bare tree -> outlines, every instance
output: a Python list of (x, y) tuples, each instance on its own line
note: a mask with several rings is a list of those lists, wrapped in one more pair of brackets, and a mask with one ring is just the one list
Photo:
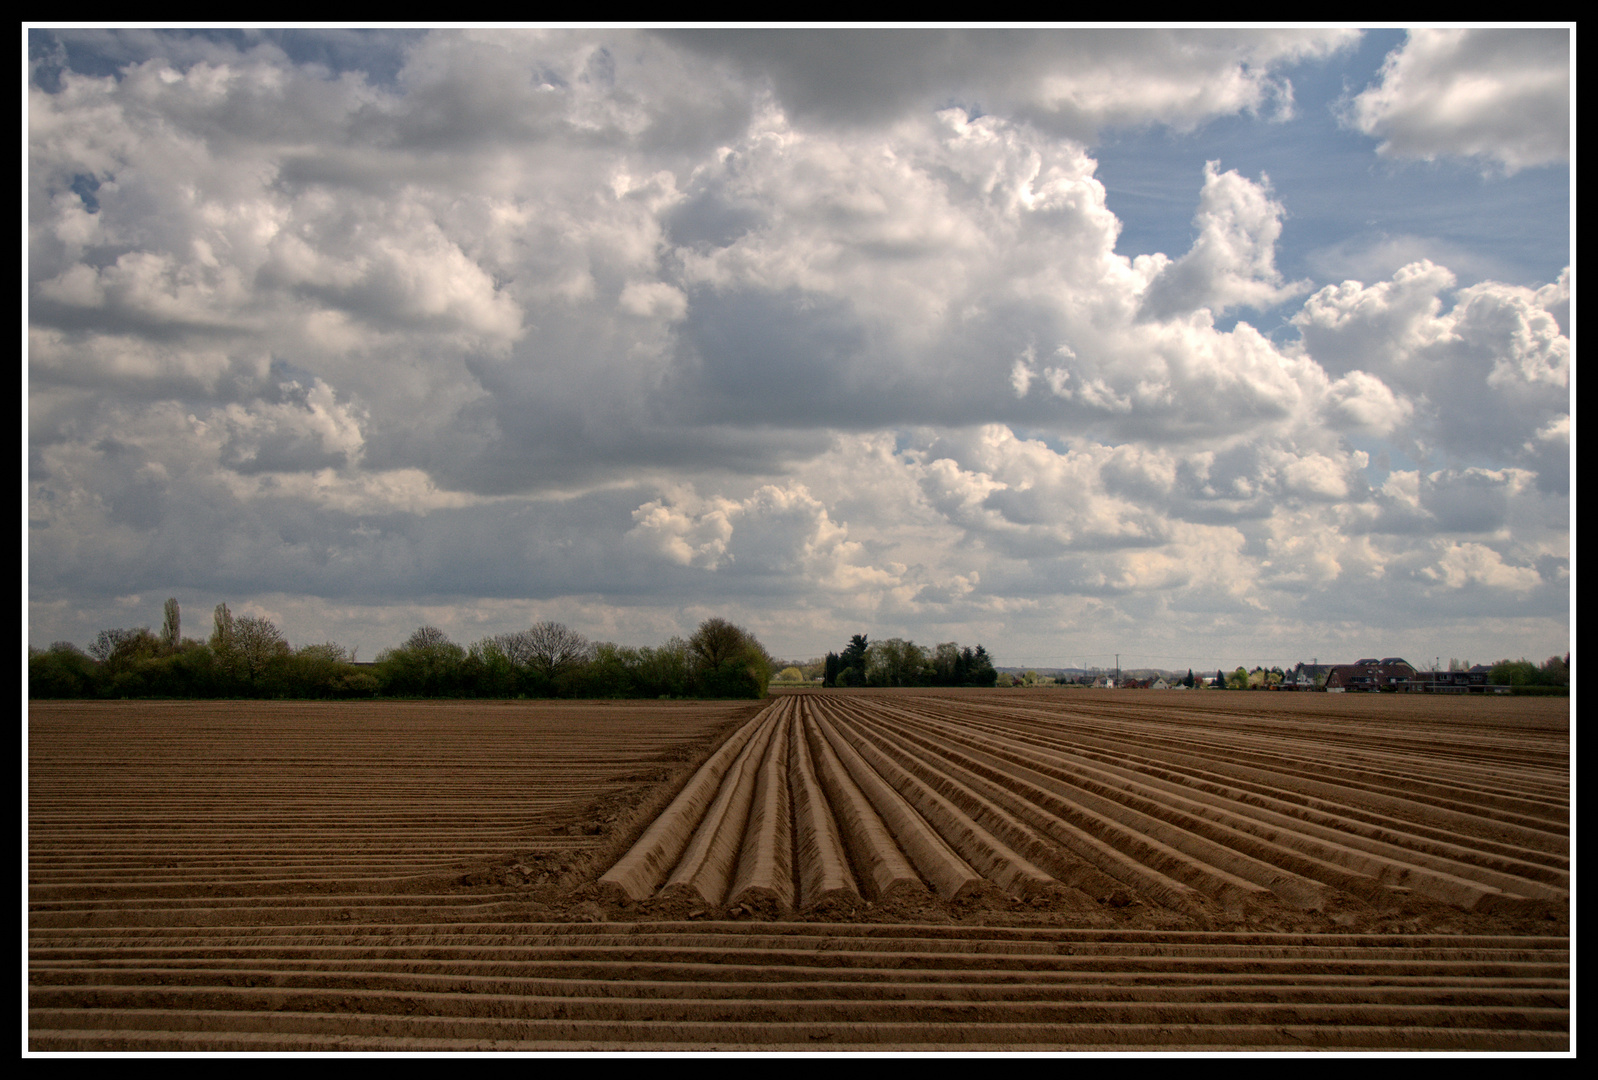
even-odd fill
[(492, 639), (493, 644), (509, 661), (513, 666), (525, 668), (531, 665), (533, 654), (532, 650), (531, 631), (522, 630), (495, 635)]
[(589, 656), (592, 646), (585, 636), (557, 622), (545, 621), (512, 635), (502, 635), (514, 639), (514, 646), (502, 646), (515, 663), (528, 666), (552, 679), (561, 672), (581, 662)]
[(149, 634), (148, 627), (142, 628), (119, 628), (100, 631), (94, 643), (89, 646), (88, 654), (101, 663), (107, 662), (120, 646)]
[(445, 632), (438, 628), (430, 625), (423, 625), (413, 632), (402, 647), (408, 650), (428, 650), (452, 644), (451, 640)]
[(295, 651), (295, 656), (335, 663), (354, 663), (354, 652), (334, 642), (329, 641), (321, 643), (309, 644), (302, 647)]

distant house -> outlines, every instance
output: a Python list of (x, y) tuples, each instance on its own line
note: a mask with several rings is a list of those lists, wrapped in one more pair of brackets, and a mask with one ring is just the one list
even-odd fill
[(1279, 689), (1285, 690), (1308, 691), (1318, 689), (1320, 685), (1320, 680), (1324, 680), (1331, 670), (1332, 665), (1306, 664), (1301, 662), (1290, 672), (1286, 674)]
[(1417, 673), (1413, 684), (1415, 691), (1433, 693), (1473, 693), (1502, 692), (1502, 688), (1490, 685), (1490, 666), (1476, 665), (1468, 670), (1455, 670)]
[(1327, 675), (1326, 692), (1390, 692), (1411, 690), (1417, 673), (1413, 666), (1401, 658), (1391, 657), (1382, 659), (1361, 659), (1353, 664), (1332, 666)]

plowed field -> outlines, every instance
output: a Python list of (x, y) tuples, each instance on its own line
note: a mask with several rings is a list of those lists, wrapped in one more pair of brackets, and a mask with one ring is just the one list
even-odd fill
[(984, 691), (793, 694), (762, 703), (33, 704), (29, 718), (29, 1050), (1209, 1049), (1392, 1049), (1569, 1051), (1569, 782), (1568, 701), (1168, 692)]

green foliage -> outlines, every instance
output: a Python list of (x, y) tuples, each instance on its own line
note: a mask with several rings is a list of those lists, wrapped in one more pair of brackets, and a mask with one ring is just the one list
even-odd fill
[(637, 650), (636, 668), (633, 677), (633, 684), (640, 697), (681, 697), (687, 694), (692, 681), (692, 663), (688, 644), (682, 637), (674, 636), (658, 648), (643, 647)]
[(164, 647), (170, 652), (176, 652), (181, 646), (182, 639), (181, 634), (180, 607), (176, 598), (169, 598), (166, 602), (164, 608), (164, 616), (160, 639)]
[(894, 687), (926, 685), (931, 672), (926, 650), (907, 640), (895, 638), (872, 643), (868, 648), (866, 659), (866, 685)]
[(1569, 679), (1568, 660), (1555, 656), (1549, 658), (1540, 666), (1522, 658), (1518, 660), (1502, 660), (1492, 666), (1489, 676), (1490, 684), (1511, 687), (1515, 693), (1535, 693), (1564, 692), (1568, 689)]
[(71, 699), (95, 697), (98, 692), (98, 672), (94, 661), (74, 644), (67, 642), (55, 642), (48, 650), (30, 652), (28, 672), (28, 694), (30, 698)]
[(464, 672), (465, 650), (436, 627), (424, 626), (417, 629), (401, 647), (387, 651), (377, 658), (377, 679), (385, 695), (407, 697), (459, 697), (464, 687)]
[(866, 686), (899, 687), (924, 686), (995, 686), (999, 676), (983, 646), (961, 648), (956, 642), (946, 642), (929, 649), (904, 639), (894, 638), (873, 642), (864, 635), (854, 635), (841, 654), (828, 653), (822, 669), (823, 685), (844, 688)]
[[(866, 665), (870, 644), (866, 635), (858, 634), (852, 636), (849, 643), (845, 648), (840, 658), (840, 672), (836, 681), (838, 686), (862, 686), (866, 684)], [(842, 672), (850, 672), (846, 679)]]
[(289, 655), (279, 656), (271, 669), (270, 685), (265, 688), (265, 696), (316, 699), (337, 699), (375, 696), (379, 685), (378, 679), (372, 674), (354, 666), (346, 650), (331, 641), (302, 647)]
[(772, 658), (752, 633), (723, 619), (712, 618), (704, 621), (687, 642), (688, 658), (692, 668), (693, 692), (702, 697), (722, 698), (765, 697), (771, 676)]

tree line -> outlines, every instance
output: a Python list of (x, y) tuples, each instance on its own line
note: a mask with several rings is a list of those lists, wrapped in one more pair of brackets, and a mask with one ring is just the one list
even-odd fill
[(983, 645), (961, 647), (957, 642), (947, 642), (928, 648), (907, 640), (895, 638), (872, 642), (863, 634), (855, 634), (841, 653), (828, 652), (824, 662), (823, 683), (824, 687), (906, 687), (961, 686), (994, 687), (999, 675)]
[(177, 600), (168, 600), (160, 633), (144, 628), (102, 630), (87, 651), (68, 641), (29, 651), (29, 696), (33, 698), (260, 698), (351, 699), (386, 697), (514, 698), (523, 697), (610, 698), (760, 698), (766, 695), (773, 661), (755, 635), (722, 618), (707, 619), (686, 639), (674, 636), (660, 646), (635, 648), (591, 640), (558, 622), (545, 622), (462, 646), (437, 627), (421, 626), (401, 645), (381, 652), (373, 663), (357, 664), (353, 652), (331, 641), (292, 648), (271, 620), (255, 616), (234, 616), (225, 603), (215, 608), (211, 636), (203, 641), (181, 635)]

